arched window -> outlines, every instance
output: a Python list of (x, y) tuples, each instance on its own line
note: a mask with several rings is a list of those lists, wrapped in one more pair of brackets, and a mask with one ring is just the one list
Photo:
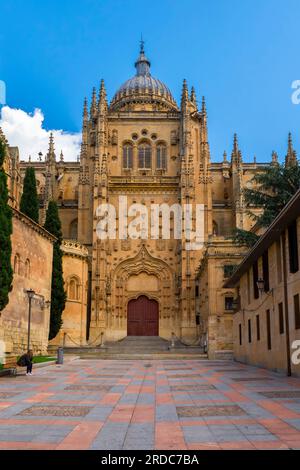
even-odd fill
[(30, 261), (28, 258), (25, 263), (25, 276), (26, 278), (30, 278)]
[(75, 301), (79, 300), (79, 292), (80, 286), (79, 279), (75, 276), (74, 276), (70, 278), (68, 284), (68, 299), (71, 300), (75, 300)]
[(167, 149), (165, 145), (161, 144), (157, 146), (156, 163), (156, 168), (160, 170), (164, 170), (166, 169), (167, 161)]
[(125, 144), (123, 147), (123, 169), (127, 170), (128, 169), (132, 169), (133, 167), (133, 148), (131, 144)]
[(20, 274), (20, 258), (19, 254), (16, 254), (14, 260), (14, 273), (16, 274)]
[(69, 234), (71, 240), (77, 240), (78, 236), (78, 219), (76, 219), (72, 221), (70, 225)]
[(150, 145), (146, 143), (142, 143), (139, 147), (139, 154), (138, 152), (139, 158), (139, 169), (151, 169), (152, 167), (152, 154), (151, 147)]

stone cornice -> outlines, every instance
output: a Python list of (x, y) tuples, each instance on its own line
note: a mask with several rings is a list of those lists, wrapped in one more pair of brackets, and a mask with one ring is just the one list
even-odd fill
[(83, 259), (88, 258), (89, 253), (88, 252), (87, 248), (78, 242), (74, 240), (63, 240), (63, 242), (61, 246), (64, 256), (69, 256), (78, 258)]
[(178, 121), (180, 120), (180, 112), (145, 112), (133, 111), (129, 112), (125, 111), (121, 111), (119, 112), (111, 112), (108, 116), (108, 122), (118, 120), (126, 121), (126, 120), (130, 121), (134, 120), (137, 121), (142, 121), (149, 120), (156, 121), (160, 120), (167, 121), (173, 120)]
[(27, 216), (18, 210), (14, 208), (12, 208), (13, 213), (13, 217), (21, 221), (28, 226), (33, 230), (38, 233), (42, 236), (50, 241), (50, 242), (55, 243), (57, 239), (56, 237), (51, 234), (45, 229), (40, 225), (35, 222)]

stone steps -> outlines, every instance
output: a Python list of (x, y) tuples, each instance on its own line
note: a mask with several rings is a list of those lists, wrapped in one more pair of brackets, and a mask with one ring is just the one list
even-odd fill
[(178, 342), (175, 342), (175, 347), (171, 349), (171, 342), (159, 337), (128, 337), (118, 342), (106, 342), (103, 347), (95, 348), (83, 347), (79, 348), (73, 347), (64, 349), (66, 354), (72, 353), (78, 354), (83, 358), (88, 358), (93, 359), (97, 358), (102, 359), (188, 359), (195, 358), (202, 359), (207, 359), (207, 356), (200, 347), (187, 347)]
[(167, 353), (141, 354), (133, 353), (129, 354), (119, 353), (109, 353), (101, 352), (96, 354), (94, 353), (81, 353), (80, 356), (81, 359), (87, 359), (94, 360), (98, 359), (105, 360), (148, 360), (146, 361), (156, 360), (208, 360), (208, 356), (206, 354), (190, 353), (180, 353), (172, 351)]

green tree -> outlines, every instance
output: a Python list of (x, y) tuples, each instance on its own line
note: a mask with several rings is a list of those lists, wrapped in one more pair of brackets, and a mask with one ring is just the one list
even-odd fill
[[(248, 213), (260, 228), (264, 228), (268, 227), (297, 191), (300, 187), (300, 167), (297, 163), (293, 165), (285, 165), (279, 164), (265, 168), (261, 173), (257, 173), (252, 180), (254, 184), (253, 188), (248, 188), (244, 190), (244, 194), (245, 202), (248, 207)], [(250, 247), (254, 245), (259, 237), (253, 233), (244, 230), (236, 229), (234, 236), (236, 243), (241, 245), (244, 244)], [(260, 208), (263, 210), (258, 214), (253, 212), (253, 208)]]
[(7, 183), (7, 177), (3, 166), (5, 157), (6, 149), (5, 143), (0, 139), (0, 312), (5, 308), (9, 301), (9, 293), (12, 289), (13, 271), (11, 264), (12, 247), (11, 243), (12, 227), (12, 210), (8, 204), (9, 198)]
[(37, 191), (35, 172), (34, 168), (30, 167), (26, 169), (23, 189), (23, 193), (21, 198), (20, 207), (21, 212), (22, 212), (33, 220), (37, 223), (39, 223), (39, 201)]
[(49, 204), (46, 216), (45, 229), (57, 238), (53, 248), (53, 259), (52, 280), (51, 303), (50, 325), (49, 340), (51, 340), (57, 336), (63, 324), (62, 318), (62, 314), (65, 308), (66, 298), (66, 294), (64, 288), (63, 269), (62, 262), (63, 254), (61, 249), (62, 237), (61, 223), (58, 212), (58, 208), (56, 202), (52, 201)]

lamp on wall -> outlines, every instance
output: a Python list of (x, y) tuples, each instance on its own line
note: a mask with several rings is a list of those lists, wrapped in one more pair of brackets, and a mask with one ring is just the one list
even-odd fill
[(262, 295), (265, 289), (265, 283), (264, 279), (260, 278), (259, 278), (257, 282), (257, 286), (260, 294)]
[(42, 299), (40, 303), (41, 308), (44, 309), (48, 309), (51, 305), (51, 301), (45, 301), (45, 299)]

